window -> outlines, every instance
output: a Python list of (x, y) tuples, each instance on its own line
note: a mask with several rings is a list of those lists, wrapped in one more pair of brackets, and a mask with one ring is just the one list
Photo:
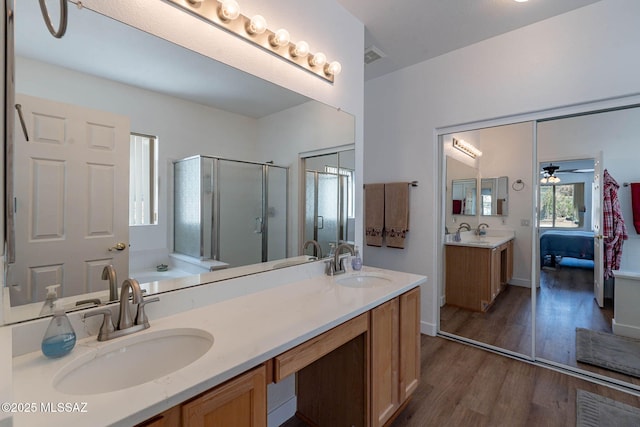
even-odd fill
[(130, 180), (129, 203), (129, 225), (152, 225), (157, 223), (157, 185), (156, 160), (157, 138), (153, 136), (132, 133), (130, 137)]
[(346, 209), (347, 215), (350, 219), (355, 217), (355, 204), (354, 200), (355, 190), (355, 185), (354, 170), (345, 168), (339, 168), (331, 166), (325, 166), (325, 172), (346, 177), (347, 181), (346, 186), (347, 188), (346, 195), (347, 204)]
[(540, 227), (553, 228), (581, 228), (584, 224), (584, 214), (585, 210), (584, 201), (584, 183), (545, 185), (540, 187)]

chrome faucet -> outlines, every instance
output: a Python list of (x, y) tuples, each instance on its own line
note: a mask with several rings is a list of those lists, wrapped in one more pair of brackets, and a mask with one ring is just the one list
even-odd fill
[(117, 278), (116, 271), (113, 265), (108, 265), (103, 268), (102, 275), (102, 280), (109, 280), (109, 301), (114, 301), (118, 300), (118, 283)]
[(322, 257), (322, 249), (319, 243), (315, 240), (311, 239), (312, 240), (307, 240), (303, 245), (303, 252), (305, 251), (307, 247), (311, 244), (315, 247), (315, 251), (314, 253), (317, 259), (321, 259)]
[[(102, 314), (104, 317), (98, 336), (98, 341), (104, 341), (133, 333), (150, 327), (149, 322), (144, 310), (144, 306), (149, 303), (159, 301), (158, 297), (146, 299), (143, 298), (143, 293), (137, 280), (129, 278), (123, 282), (120, 293), (119, 313), (117, 325), (113, 323), (111, 310), (106, 308), (85, 314), (83, 318)], [(129, 296), (132, 296), (132, 304), (137, 305), (135, 318), (132, 318), (129, 302)]]
[(465, 222), (461, 222), (459, 226), (457, 232), (458, 230), (458, 232), (464, 228), (467, 231), (471, 231), (471, 225)]
[(480, 223), (477, 228), (475, 232), (475, 234), (479, 236), (487, 234), (485, 228), (489, 228), (489, 225), (485, 223)]
[(341, 249), (347, 249), (351, 255), (355, 255), (355, 251), (351, 245), (343, 243), (337, 246), (334, 253), (333, 257), (326, 261), (327, 265), (325, 271), (326, 274), (331, 276), (345, 273), (343, 261), (340, 257)]

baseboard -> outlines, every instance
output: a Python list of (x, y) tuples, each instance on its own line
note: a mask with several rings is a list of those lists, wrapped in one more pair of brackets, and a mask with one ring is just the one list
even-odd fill
[(423, 334), (431, 336), (436, 336), (437, 332), (437, 328), (436, 324), (435, 324), (422, 321), (420, 323), (420, 330), (421, 334)]
[(293, 397), (286, 401), (284, 403), (268, 413), (267, 418), (267, 427), (277, 427), (283, 424), (289, 419), (295, 415), (297, 408), (297, 399), (295, 395)]
[(524, 279), (512, 278), (509, 282), (510, 285), (525, 287), (531, 288), (531, 280), (529, 279)]
[(627, 337), (639, 339), (640, 337), (640, 328), (635, 326), (628, 325), (617, 323), (614, 318), (612, 321), (612, 330), (614, 334)]
[(445, 295), (441, 295), (440, 298), (440, 307), (443, 307), (446, 303), (446, 297)]

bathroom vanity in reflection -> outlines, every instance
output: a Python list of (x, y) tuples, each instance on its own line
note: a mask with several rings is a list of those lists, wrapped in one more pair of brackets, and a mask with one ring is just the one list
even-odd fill
[(455, 306), (470, 310), (484, 312), (491, 306), (500, 292), (505, 289), (513, 274), (513, 236), (487, 237), (474, 237), (457, 242), (446, 242), (445, 247), (446, 303)]

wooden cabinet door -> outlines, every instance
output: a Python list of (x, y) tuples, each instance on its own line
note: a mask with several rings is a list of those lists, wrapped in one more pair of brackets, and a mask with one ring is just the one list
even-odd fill
[(501, 281), (501, 247), (491, 249), (491, 255), (490, 294), (491, 292), (490, 303), (494, 300), (500, 291)]
[(506, 272), (506, 281), (507, 283), (512, 279), (513, 275), (513, 268), (514, 246), (514, 242), (515, 241), (511, 240), (507, 243), (507, 254), (506, 261), (507, 259)]
[(189, 402), (182, 405), (183, 426), (188, 427), (214, 427), (223, 426), (246, 427), (259, 427), (267, 425), (266, 402), (266, 369), (263, 365), (223, 384)]
[(420, 376), (420, 288), (418, 287), (399, 297), (400, 316), (399, 321), (400, 343), (400, 351), (399, 355), (400, 359), (399, 388), (399, 400), (402, 404), (417, 389)]
[(381, 426), (392, 417), (400, 405), (398, 384), (399, 380), (399, 299), (395, 298), (371, 310), (371, 426), (376, 427)]
[(181, 419), (181, 405), (177, 405), (150, 419), (142, 423), (137, 425), (136, 427), (178, 427), (182, 426)]

